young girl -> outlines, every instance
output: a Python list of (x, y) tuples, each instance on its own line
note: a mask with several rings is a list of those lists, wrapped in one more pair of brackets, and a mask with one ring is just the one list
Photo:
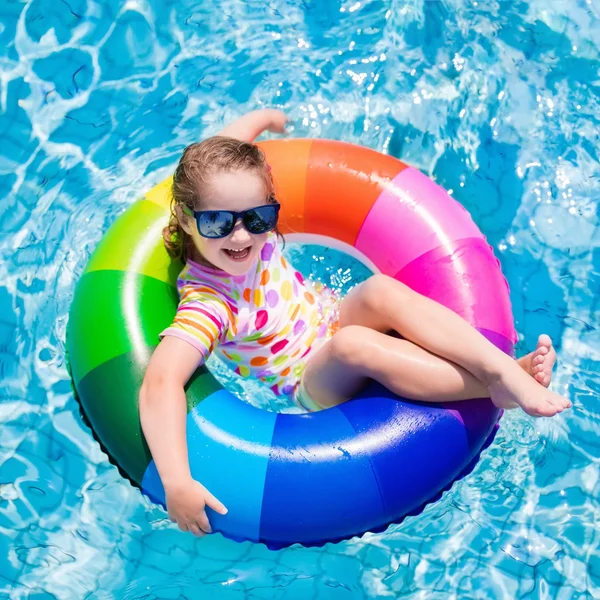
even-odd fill
[[(263, 110), (246, 115), (215, 137), (187, 147), (175, 172), (173, 184), (173, 215), (164, 236), (168, 251), (186, 262), (177, 284), (181, 300), (173, 324), (161, 334), (161, 340), (150, 361), (140, 393), (141, 424), (165, 489), (169, 517), (183, 530), (199, 536), (212, 531), (205, 512), (205, 505), (224, 515), (227, 509), (200, 483), (192, 479), (187, 459), (185, 383), (214, 350), (241, 376), (260, 378), (277, 394), (289, 396), (309, 410), (331, 407), (347, 400), (361, 390), (371, 378), (402, 396), (419, 401), (448, 401), (489, 396), (499, 408), (520, 407), (533, 416), (552, 416), (571, 406), (571, 402), (547, 389), (556, 355), (548, 335), (540, 336), (536, 351), (516, 361), (499, 350), (458, 315), (386, 275), (374, 275), (340, 300), (328, 289), (305, 280), (282, 256), (277, 241), (278, 205), (269, 168), (260, 149), (251, 142), (264, 130), (284, 132), (286, 116), (277, 110)], [(387, 334), (397, 331), (403, 339)]]

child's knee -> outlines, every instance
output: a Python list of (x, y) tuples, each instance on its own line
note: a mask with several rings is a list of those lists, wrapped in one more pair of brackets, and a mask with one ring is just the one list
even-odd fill
[(368, 328), (355, 325), (349, 325), (336, 332), (330, 342), (330, 351), (333, 357), (342, 364), (353, 367), (359, 367), (365, 364), (367, 356), (366, 336), (369, 332)]
[(362, 284), (361, 295), (361, 300), (366, 310), (380, 314), (387, 312), (392, 301), (396, 309), (398, 307), (398, 301), (405, 297), (408, 302), (410, 295), (410, 289), (405, 285), (389, 276), (382, 274), (375, 274)]

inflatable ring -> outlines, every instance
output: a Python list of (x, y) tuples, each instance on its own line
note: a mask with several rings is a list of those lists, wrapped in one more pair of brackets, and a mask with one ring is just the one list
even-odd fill
[[(208, 510), (213, 529), (233, 539), (259, 541), (274, 549), (298, 543), (311, 547), (382, 529), (415, 513), (473, 467), (483, 447), (493, 438), (500, 413), (489, 400), (475, 400), (443, 405), (406, 402), (374, 384), (352, 401), (312, 414), (276, 414), (252, 406), (231, 395), (202, 365), (188, 383), (187, 443), (192, 474), (230, 509), (226, 516)], [(376, 272), (387, 274), (454, 310), (506, 353), (512, 353), (515, 336), (508, 290), (497, 259), (465, 209), (425, 175), (390, 156), (361, 147), (334, 141), (298, 139), (259, 143), (272, 169), (282, 210), (280, 229), (289, 241), (300, 240), (334, 246), (360, 258)], [(153, 500), (164, 505), (164, 492), (140, 427), (137, 394), (160, 331), (171, 323), (177, 307), (176, 279), (182, 265), (168, 258), (160, 234), (168, 219), (171, 181), (161, 183), (119, 217), (96, 249), (76, 288), (68, 324), (67, 341), (72, 377), (82, 408), (100, 442), (122, 471)]]

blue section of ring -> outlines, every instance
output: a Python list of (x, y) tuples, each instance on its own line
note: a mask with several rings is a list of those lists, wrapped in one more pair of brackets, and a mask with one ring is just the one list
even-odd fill
[[(437, 405), (415, 403), (402, 400), (378, 384), (372, 384), (355, 399), (340, 405), (339, 409), (352, 425), (357, 440), (367, 451), (376, 476), (385, 508), (387, 521), (397, 521), (427, 502), (461, 473), (479, 449), (471, 445), (464, 424), (447, 410)], [(491, 410), (488, 424), (481, 423), (482, 430), (493, 426), (493, 415), (498, 413)]]
[[(222, 532), (230, 538), (258, 541), (266, 473), (273, 434), (277, 418), (276, 414), (261, 410), (241, 401), (226, 390), (219, 390), (202, 401), (188, 414), (186, 423), (188, 452), (192, 476), (199, 481), (228, 508), (228, 515), (221, 516), (208, 508), (207, 512), (213, 530)], [(142, 488), (150, 497), (164, 504), (165, 495), (153, 460), (144, 474)]]
[[(380, 526), (386, 521), (379, 489), (368, 456), (369, 448), (365, 448), (342, 412), (337, 407), (316, 413), (304, 415), (278, 414), (266, 478), (260, 531), (262, 540), (271, 548), (289, 545), (296, 542), (312, 544), (348, 537)], [(398, 470), (402, 470), (402, 464), (397, 464)]]

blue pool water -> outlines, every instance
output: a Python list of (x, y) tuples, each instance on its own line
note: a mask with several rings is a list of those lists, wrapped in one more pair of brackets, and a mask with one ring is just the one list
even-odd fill
[[(596, 0), (326, 0), (177, 0), (2, 0), (0, 10), (0, 597), (15, 599), (229, 599), (504, 598), (551, 599), (600, 598), (600, 410), (600, 202), (600, 6)], [(421, 514), (380, 533), (317, 549), (295, 547), (273, 553), (261, 545), (235, 543), (217, 535), (201, 540), (182, 534), (109, 463), (80, 416), (65, 367), (65, 325), (74, 287), (89, 257), (106, 229), (129, 204), (170, 172), (184, 146), (212, 133), (245, 111), (263, 106), (281, 106), (293, 119), (292, 135), (343, 139), (395, 155), (427, 172), (468, 208), (498, 254), (510, 284), (521, 352), (534, 346), (538, 333), (549, 332), (560, 350), (553, 387), (573, 399), (573, 409), (551, 420), (535, 420), (514, 411), (504, 416), (498, 435), (474, 471)], [(315, 247), (287, 250), (303, 268), (345, 289), (366, 274), (337, 254)], [(256, 389), (251, 400), (275, 410), (284, 408)], [(306, 498), (306, 510), (319, 499)]]

